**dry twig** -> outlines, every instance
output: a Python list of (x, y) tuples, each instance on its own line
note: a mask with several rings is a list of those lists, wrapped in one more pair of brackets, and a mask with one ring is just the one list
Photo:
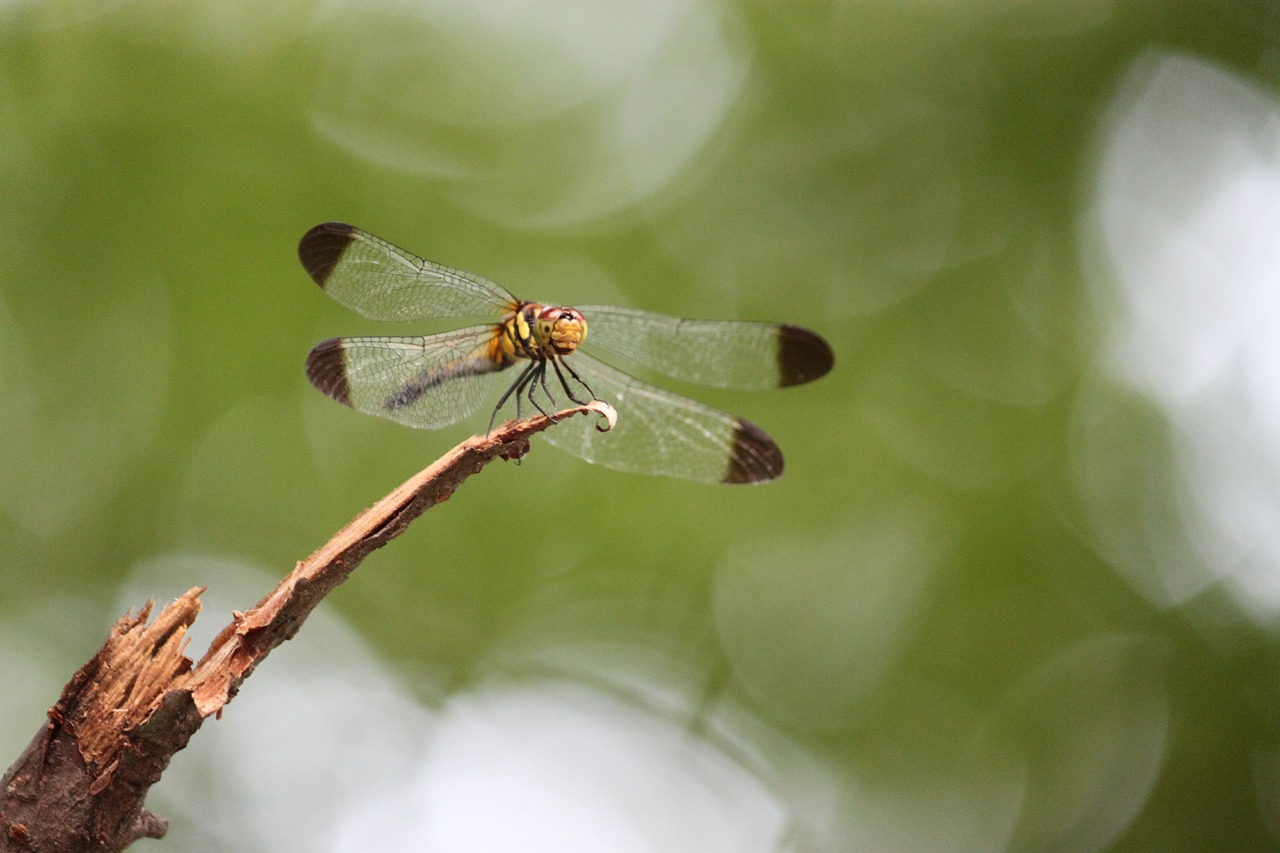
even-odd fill
[[(187, 629), (198, 615), (203, 587), (195, 587), (164, 608), (149, 625), (152, 602), (118, 620), (100, 649), (72, 678), (48, 713), (48, 721), (0, 781), (0, 851), (118, 851), (142, 837), (161, 838), (168, 822), (143, 808), (146, 793), (207, 717), (219, 713), (269, 651), (294, 636), (312, 610), (359, 565), (366, 555), (395, 538), (422, 512), (449, 498), (462, 482), (496, 458), (519, 458), (529, 450), (529, 438), (554, 422), (539, 416), (503, 424), (487, 437), (468, 439), (354, 519), (324, 546), (303, 561), (254, 607), (236, 614), (196, 665), (185, 654)], [(603, 403), (562, 410), (560, 418), (594, 411), (612, 423), (613, 411)]]

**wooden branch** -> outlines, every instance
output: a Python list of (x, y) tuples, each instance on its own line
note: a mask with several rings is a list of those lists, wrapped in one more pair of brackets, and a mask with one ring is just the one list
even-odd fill
[[(354, 519), (325, 545), (302, 562), (253, 608), (236, 614), (196, 665), (186, 656), (187, 630), (199, 612), (202, 587), (195, 587), (164, 608), (149, 625), (152, 602), (118, 620), (100, 649), (72, 678), (48, 713), (48, 720), (0, 782), (0, 851), (120, 851), (139, 838), (161, 838), (168, 822), (143, 808), (146, 793), (207, 717), (219, 713), (269, 651), (294, 636), (313, 609), (359, 565), (366, 555), (397, 537), (425, 510), (448, 499), (462, 482), (496, 458), (519, 459), (529, 450), (529, 438), (554, 422), (539, 416), (503, 424), (488, 436), (468, 439)], [(594, 411), (612, 426), (616, 415), (606, 404), (594, 403), (557, 412), (557, 419)]]

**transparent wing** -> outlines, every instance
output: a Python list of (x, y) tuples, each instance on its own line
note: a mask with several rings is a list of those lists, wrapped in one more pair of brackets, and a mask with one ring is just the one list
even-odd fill
[(833, 353), (823, 338), (806, 329), (790, 325), (739, 321), (694, 320), (605, 305), (577, 306), (587, 320), (587, 345), (605, 348), (629, 360), (669, 376), (702, 385), (749, 390), (762, 390), (799, 384), (819, 378), (832, 368)]
[(300, 260), (311, 277), (339, 303), (371, 319), (394, 321), (414, 320), (434, 317), (499, 316), (513, 311), (517, 301), (505, 288), (480, 277), (423, 259), (362, 230), (343, 223), (330, 222), (315, 226), (304, 235), (298, 249)]
[(775, 443), (754, 424), (688, 398), (655, 387), (607, 365), (579, 350), (565, 359), (600, 400), (610, 403), (618, 412), (617, 426), (606, 434), (596, 430), (597, 418), (578, 416), (553, 426), (544, 433), (551, 444), (593, 463), (620, 470), (712, 483), (761, 483), (779, 477), (783, 469), (782, 453)]
[(474, 413), (487, 398), (492, 384), (492, 374), (506, 367), (490, 356), (490, 343), (499, 331), (491, 324), (425, 337), (355, 337), (327, 339), (316, 345), (307, 358), (307, 376), (315, 387), (330, 397), (361, 412), (380, 416), (412, 427), (433, 429), (451, 425)]

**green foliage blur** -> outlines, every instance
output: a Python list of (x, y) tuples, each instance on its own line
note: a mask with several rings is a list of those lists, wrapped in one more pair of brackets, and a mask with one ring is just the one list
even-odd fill
[[(762, 425), (786, 452), (786, 475), (766, 487), (707, 487), (598, 469), (538, 442), (522, 464), (493, 465), (369, 562), (327, 604), (427, 709), (494, 679), (559, 679), (653, 702), (660, 716), (752, 755), (741, 761), (788, 810), (790, 830), (758, 849), (1241, 851), (1280, 847), (1280, 738), (1275, 610), (1233, 590), (1184, 505), (1203, 481), (1185, 478), (1169, 407), (1109, 368), (1115, 305), (1092, 238), (1105, 139), (1136, 63), (1186, 56), (1235, 76), (1277, 111), (1280, 17), (1270, 3), (956, 2), (602, 4), (15, 2), (0, 7), (0, 627), (0, 744), (15, 758), (62, 684), (124, 609), (218, 580), (219, 560), (261, 572), (235, 606), (246, 606), (355, 514), (487, 422), (487, 415), (441, 432), (417, 432), (348, 411), (311, 389), (301, 367), (311, 345), (333, 335), (442, 331), (371, 323), (330, 302), (298, 265), (296, 243), (312, 224), (343, 219), (429, 258), (492, 278), (523, 297), (563, 304), (608, 302), (684, 316), (783, 321), (819, 330), (836, 350), (836, 370), (815, 384), (761, 395), (676, 387)], [(1153, 594), (1158, 566), (1185, 558), (1208, 578), (1189, 594)], [(273, 658), (244, 691), (288, 668)]]

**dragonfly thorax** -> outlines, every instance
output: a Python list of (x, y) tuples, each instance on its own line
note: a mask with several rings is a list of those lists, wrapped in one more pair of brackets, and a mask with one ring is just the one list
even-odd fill
[(564, 356), (572, 353), (586, 338), (587, 326), (584, 316), (576, 309), (543, 305), (535, 303), (524, 303), (504, 324), (504, 348), (509, 348), (511, 356), (538, 360), (554, 356)]

